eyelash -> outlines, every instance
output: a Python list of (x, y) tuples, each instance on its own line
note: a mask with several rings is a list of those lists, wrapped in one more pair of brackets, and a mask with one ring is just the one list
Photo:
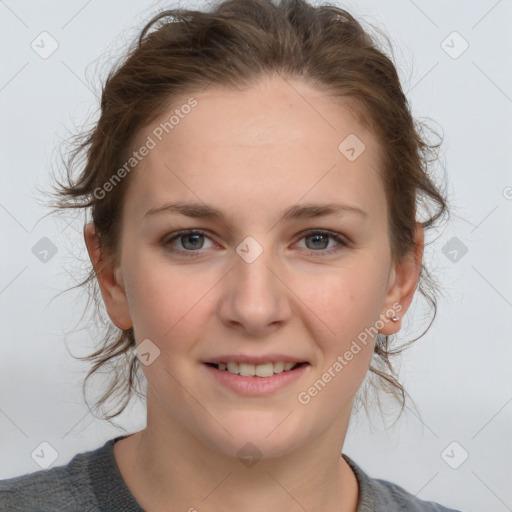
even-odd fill
[[(336, 253), (349, 246), (347, 240), (337, 233), (325, 230), (311, 230), (301, 233), (300, 240), (309, 236), (320, 234), (327, 236), (339, 243), (340, 246), (326, 250), (320, 250), (318, 251), (310, 250), (312, 254), (318, 252), (320, 257)], [(172, 237), (170, 238), (165, 237), (163, 243), (166, 248), (171, 252), (186, 257), (198, 257), (201, 253), (201, 249), (194, 251), (177, 249), (170, 246), (171, 242), (185, 235), (205, 235), (209, 238), (206, 232), (201, 230), (191, 229), (189, 230), (184, 230), (173, 233), (171, 233)]]

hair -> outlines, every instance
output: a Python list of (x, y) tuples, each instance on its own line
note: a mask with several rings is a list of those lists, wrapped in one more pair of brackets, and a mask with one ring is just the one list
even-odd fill
[[(394, 261), (398, 261), (415, 248), (415, 225), (420, 207), (424, 207), (428, 217), (420, 221), (424, 228), (434, 227), (448, 211), (446, 199), (433, 178), (431, 164), (436, 160), (440, 143), (430, 145), (423, 133), (424, 125), (414, 120), (393, 62), (379, 47), (377, 39), (369, 34), (353, 16), (343, 9), (328, 5), (314, 7), (303, 0), (225, 0), (208, 12), (178, 9), (161, 11), (145, 25), (132, 47), (110, 71), (102, 88), (100, 116), (91, 129), (76, 136), (64, 163), (67, 173), (64, 184), (57, 180), (53, 205), (56, 210), (81, 209), (91, 213), (102, 254), (116, 260), (121, 223), (120, 213), (130, 176), (126, 176), (106, 194), (96, 193), (130, 157), (135, 138), (140, 130), (164, 114), (173, 102), (210, 86), (240, 88), (251, 85), (261, 78), (275, 75), (308, 83), (334, 97), (346, 101), (376, 136), (382, 151), (382, 177), (387, 198), (390, 245)], [(115, 399), (117, 407), (102, 416), (109, 421), (126, 408), (134, 392), (141, 396), (137, 384), (140, 380), (140, 363), (136, 356), (133, 328), (123, 330), (103, 322), (105, 328), (101, 347), (84, 358), (92, 364), (82, 386), (99, 370), (113, 366), (108, 387), (96, 403), (96, 407), (103, 406), (110, 399)], [(422, 261), (418, 289), (433, 310), (432, 319), (423, 334), (408, 342), (396, 346), (395, 337), (378, 334), (370, 369), (378, 382), (375, 386), (396, 398), (403, 410), (405, 403), (405, 393), (390, 359), (426, 333), (436, 315), (436, 283)], [(99, 312), (102, 302), (96, 279), (97, 269), (91, 268), (87, 278), (77, 286), (87, 285)]]

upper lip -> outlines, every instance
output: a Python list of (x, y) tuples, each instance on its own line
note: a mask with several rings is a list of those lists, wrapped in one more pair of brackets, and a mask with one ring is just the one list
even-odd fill
[(210, 358), (203, 363), (212, 363), (217, 364), (222, 362), (226, 363), (231, 362), (239, 362), (256, 365), (271, 362), (279, 362), (308, 363), (305, 359), (299, 357), (281, 354), (270, 354), (253, 356), (245, 354), (233, 354), (229, 355), (223, 355)]

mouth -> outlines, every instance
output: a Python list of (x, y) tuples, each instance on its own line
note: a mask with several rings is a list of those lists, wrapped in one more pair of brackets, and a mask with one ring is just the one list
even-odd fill
[(292, 372), (304, 366), (310, 365), (308, 362), (286, 362), (284, 361), (268, 362), (260, 364), (255, 364), (229, 361), (216, 363), (210, 362), (204, 363), (209, 366), (235, 375), (247, 377), (257, 377), (261, 378), (270, 377), (276, 374)]

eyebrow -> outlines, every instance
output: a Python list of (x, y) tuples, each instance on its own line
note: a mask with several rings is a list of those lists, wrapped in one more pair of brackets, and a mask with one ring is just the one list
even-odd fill
[[(350, 205), (337, 203), (319, 204), (308, 204), (295, 205), (284, 210), (279, 221), (286, 221), (318, 217), (323, 216), (348, 213), (357, 214), (365, 218), (369, 215), (366, 212), (357, 207)], [(170, 202), (158, 207), (152, 208), (145, 213), (144, 217), (150, 217), (157, 214), (168, 213), (178, 213), (188, 217), (224, 221), (226, 216), (219, 210), (209, 205), (197, 203), (175, 202)]]

